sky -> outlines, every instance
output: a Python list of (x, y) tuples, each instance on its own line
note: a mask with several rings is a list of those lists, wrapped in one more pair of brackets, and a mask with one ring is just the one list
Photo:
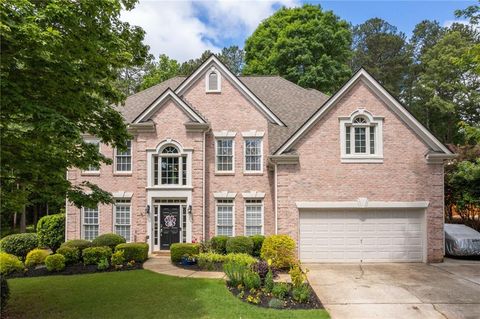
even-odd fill
[(217, 53), (224, 47), (235, 45), (243, 48), (245, 41), (253, 32), (261, 21), (268, 17), (281, 7), (297, 7), (305, 3), (320, 4), (324, 10), (331, 10), (342, 19), (346, 20), (354, 25), (362, 23), (370, 18), (379, 17), (396, 26), (399, 30), (409, 36), (417, 23), (425, 19), (438, 21), (441, 25), (448, 26), (454, 21), (462, 21), (455, 18), (454, 11), (477, 3), (477, 1), (392, 1), (388, 0), (366, 1), (344, 0), (330, 1), (274, 0), (260, 0), (256, 1), (244, 0), (214, 0), (202, 1), (172, 0), (168, 1), (160, 0), (140, 0), (136, 7), (130, 11), (123, 11), (121, 19), (133, 25), (141, 26), (146, 32), (144, 43), (150, 46), (150, 52), (156, 57), (163, 53), (180, 62), (199, 57), (206, 49)]

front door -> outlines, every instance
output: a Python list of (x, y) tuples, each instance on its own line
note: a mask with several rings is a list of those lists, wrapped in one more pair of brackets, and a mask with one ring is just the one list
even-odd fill
[(177, 205), (162, 205), (160, 211), (160, 250), (169, 250), (171, 244), (180, 242), (180, 207)]

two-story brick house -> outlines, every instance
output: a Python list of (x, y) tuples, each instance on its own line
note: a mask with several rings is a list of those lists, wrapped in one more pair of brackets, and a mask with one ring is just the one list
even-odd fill
[(74, 184), (88, 180), (111, 192), (116, 200), (116, 204), (80, 209), (67, 204), (67, 239), (82, 238), (91, 239), (102, 233), (117, 232), (131, 241), (148, 242), (152, 251), (168, 249), (171, 243), (205, 240), (215, 235), (289, 234), (297, 241), (299, 258), (306, 261), (441, 261), (443, 256), (443, 161), (454, 156), (364, 70), (359, 70), (337, 93), (329, 97), (315, 90), (302, 88), (280, 77), (272, 76), (236, 77), (213, 55), (187, 78), (176, 77), (129, 97), (124, 106), (119, 107), (134, 137), (127, 152), (119, 152), (91, 137), (86, 137), (87, 141), (99, 144), (100, 151), (115, 160), (112, 166), (91, 167), (87, 172), (72, 168), (67, 176)]

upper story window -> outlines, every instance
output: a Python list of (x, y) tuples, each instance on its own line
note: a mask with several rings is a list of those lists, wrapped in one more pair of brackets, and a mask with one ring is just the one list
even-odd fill
[[(89, 165), (89, 167), (83, 172), (88, 173), (99, 173), (100, 171), (100, 165)], [(93, 139), (85, 139), (85, 143), (91, 144), (95, 145), (99, 153), (100, 151), (100, 141), (97, 139), (91, 138)]]
[(221, 76), (219, 71), (214, 67), (212, 67), (206, 74), (206, 80), (205, 78), (206, 84), (206, 92), (221, 92)]
[(262, 172), (263, 155), (262, 146), (262, 138), (254, 137), (256, 138), (252, 138), (248, 137), (250, 138), (245, 138), (245, 172), (255, 173), (256, 172)]
[(363, 109), (359, 109), (351, 114), (349, 117), (344, 117), (340, 118), (341, 148), (342, 162), (362, 162), (379, 163), (383, 162), (383, 136), (382, 131), (383, 117), (374, 117), (367, 111)]
[(177, 146), (169, 145), (160, 150), (160, 154), (154, 156), (153, 181), (153, 185), (187, 185), (187, 155), (181, 153)]
[(121, 151), (118, 149), (115, 150), (115, 166), (116, 172), (132, 172), (132, 141), (128, 140), (130, 141), (127, 141), (127, 150), (125, 151)]
[(216, 141), (216, 172), (234, 172), (234, 140), (231, 138), (217, 138)]

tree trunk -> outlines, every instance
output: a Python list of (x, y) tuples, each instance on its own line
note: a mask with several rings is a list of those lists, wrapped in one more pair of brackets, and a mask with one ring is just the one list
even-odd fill
[(20, 231), (21, 233), (25, 233), (26, 231), (26, 207), (24, 204), (23, 207), (20, 220)]
[(13, 216), (13, 227), (14, 231), (16, 229), (17, 217), (17, 212), (15, 212)]

